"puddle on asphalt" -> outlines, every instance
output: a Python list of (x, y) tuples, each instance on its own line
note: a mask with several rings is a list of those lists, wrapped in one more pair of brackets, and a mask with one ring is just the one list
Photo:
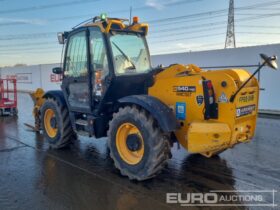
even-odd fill
[[(26, 94), (19, 94), (19, 118), (14, 117), (0, 118), (0, 168), (0, 207), (15, 209), (41, 208), (62, 209), (91, 209), (95, 207), (99, 209), (158, 209), (170, 209), (180, 208), (179, 204), (166, 205), (166, 193), (205, 193), (215, 190), (232, 191), (230, 195), (240, 195), (236, 190), (248, 190), (279, 189), (280, 183), (280, 170), (279, 151), (280, 141), (279, 136), (280, 120), (268, 119), (259, 119), (256, 137), (250, 144), (243, 144), (224, 152), (218, 157), (208, 159), (198, 155), (190, 155), (183, 149), (177, 150), (176, 144), (172, 150), (173, 157), (160, 175), (153, 179), (142, 182), (129, 181), (126, 177), (121, 176), (110, 158), (106, 143), (106, 138), (99, 140), (82, 137), (68, 148), (60, 150), (50, 150), (42, 135), (30, 131), (22, 124), (34, 122), (31, 114), (32, 102)], [(267, 202), (271, 202), (271, 195), (264, 196)], [(14, 149), (13, 151), (1, 152), (2, 149)], [(279, 203), (279, 195), (274, 201)], [(7, 136), (12, 138), (2, 137)]]

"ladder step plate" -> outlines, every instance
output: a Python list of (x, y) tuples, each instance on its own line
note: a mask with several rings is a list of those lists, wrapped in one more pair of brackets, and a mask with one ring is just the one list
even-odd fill
[(79, 130), (78, 132), (77, 130), (77, 134), (83, 136), (90, 137), (89, 133), (88, 132)]
[(88, 126), (88, 122), (85, 120), (79, 119), (75, 121), (76, 124), (84, 126)]

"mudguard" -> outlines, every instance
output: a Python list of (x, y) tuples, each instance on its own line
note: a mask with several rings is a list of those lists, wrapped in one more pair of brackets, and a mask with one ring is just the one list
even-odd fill
[(165, 132), (171, 132), (177, 130), (179, 127), (179, 125), (175, 115), (172, 110), (158, 99), (152, 96), (146, 95), (133, 95), (131, 96), (127, 96), (120, 99), (117, 101), (121, 104), (119, 105), (126, 104), (135, 104), (141, 107), (150, 113), (157, 121), (161, 129)]
[(54, 98), (59, 104), (60, 105), (67, 107), (67, 105), (62, 91), (60, 90), (50, 90), (52, 91), (48, 91), (44, 94), (43, 98)]

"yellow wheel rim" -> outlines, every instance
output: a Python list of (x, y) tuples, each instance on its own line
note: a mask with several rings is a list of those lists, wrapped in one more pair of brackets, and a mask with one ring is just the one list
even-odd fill
[(55, 114), (53, 110), (52, 109), (48, 109), (45, 111), (44, 120), (44, 126), (47, 133), (50, 138), (54, 138), (57, 134), (57, 128), (53, 127), (51, 122), (54, 117), (55, 119)]
[[(130, 123), (124, 123), (118, 128), (116, 138), (116, 144), (117, 150), (121, 158), (127, 163), (131, 165), (134, 165), (138, 163), (142, 160), (144, 153), (144, 142), (141, 133), (138, 128), (134, 125)], [(128, 136), (132, 134), (136, 134), (137, 135), (140, 142), (140, 146), (138, 149), (134, 151), (128, 148), (127, 144)]]

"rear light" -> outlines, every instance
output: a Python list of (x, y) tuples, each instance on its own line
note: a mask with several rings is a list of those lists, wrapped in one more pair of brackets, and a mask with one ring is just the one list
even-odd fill
[(100, 71), (95, 71), (95, 77), (94, 90), (95, 96), (101, 96), (102, 94), (102, 81), (101, 76), (102, 78), (102, 72)]
[(214, 91), (213, 86), (211, 81), (209, 81), (211, 80), (207, 81), (208, 94), (209, 98), (209, 104), (213, 104), (214, 102)]
[(209, 96), (213, 96), (214, 94), (212, 89), (208, 89), (208, 92)]
[(207, 81), (207, 85), (208, 89), (212, 89), (213, 87), (212, 83), (209, 79), (209, 81)]
[(209, 104), (213, 104), (214, 102), (214, 97), (213, 96), (209, 96)]
[(209, 118), (216, 119), (218, 118), (218, 106), (216, 102), (215, 104), (215, 94), (213, 85), (211, 81), (212, 80), (203, 80), (203, 87), (205, 102), (205, 109), (204, 118), (207, 119), (211, 119)]

